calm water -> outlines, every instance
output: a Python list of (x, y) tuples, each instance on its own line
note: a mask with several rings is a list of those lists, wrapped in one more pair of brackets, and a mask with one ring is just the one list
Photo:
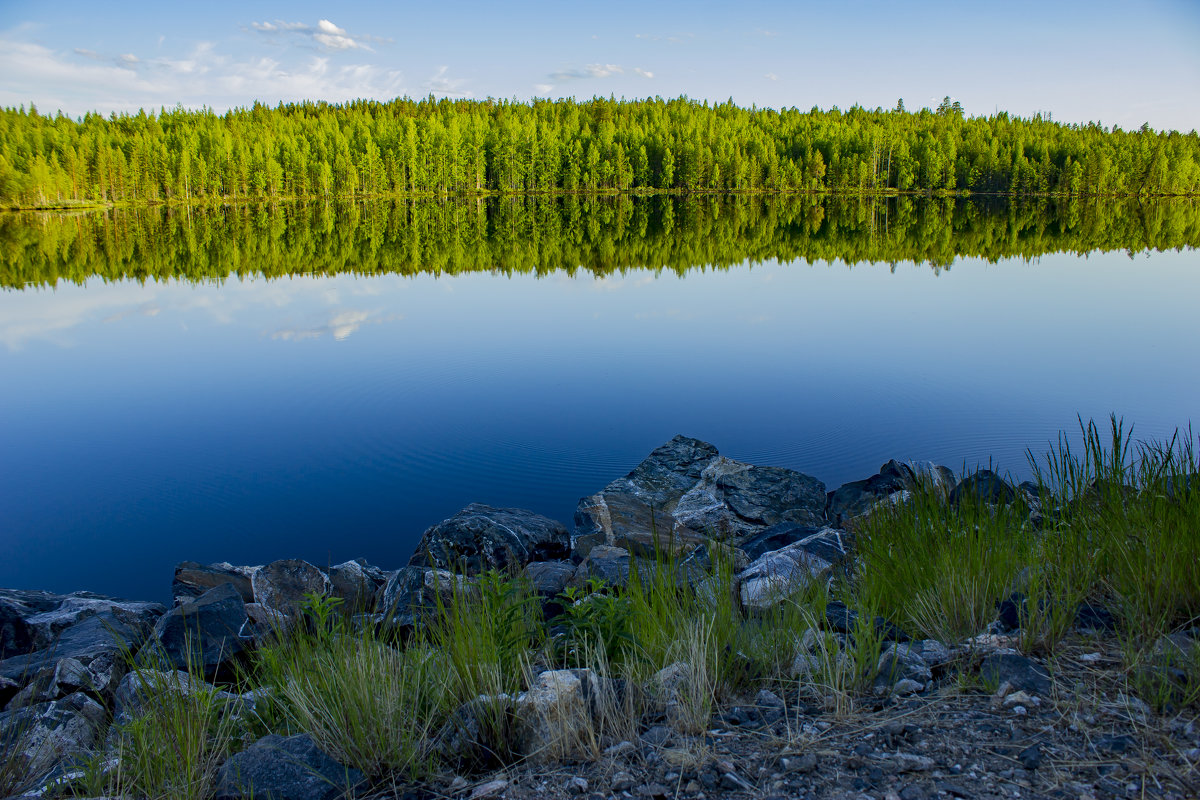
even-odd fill
[[(1067, 211), (1041, 210), (1054, 234), (1035, 259), (954, 255), (955, 209), (916, 209), (907, 228), (896, 205), (869, 213), (826, 209), (802, 236), (794, 220), (812, 220), (811, 206), (791, 215), (760, 210), (733, 224), (697, 215), (664, 231), (662, 209), (615, 211), (580, 237), (559, 222), (530, 222), (498, 245), (503, 213), (463, 211), (479, 228), (437, 263), (441, 275), (419, 271), (435, 257), (428, 248), (397, 255), (416, 223), (392, 211), (335, 213), (327, 228), (305, 214), (242, 210), (247, 226), (232, 242), (226, 222), (164, 215), (135, 223), (120, 216), (9, 218), (0, 231), (6, 283), (0, 302), (0, 586), (101, 592), (166, 600), (175, 561), (257, 563), (295, 555), (322, 565), (360, 556), (389, 569), (403, 565), (423, 530), (473, 501), (530, 508), (568, 523), (578, 497), (597, 490), (677, 432), (705, 439), (733, 458), (797, 469), (836, 485), (872, 474), (887, 458), (932, 459), (959, 469), (991, 460), (1019, 477), (1027, 474), (1025, 448), (1042, 451), (1059, 430), (1115, 412), (1136, 425), (1135, 438), (1159, 437), (1199, 419), (1200, 361), (1194, 318), (1200, 279), (1194, 208), (1159, 252), (1130, 241), (1128, 251), (1087, 251), (1088, 232), (1060, 222)], [(797, 253), (798, 241), (843, 242), (921, 247), (920, 227), (949, 214), (936, 270), (926, 261), (874, 262), (853, 252), (833, 262)], [(141, 283), (122, 275), (158, 274), (173, 262), (225, 277), (220, 281), (166, 277)], [(449, 274), (490, 246), (491, 270)], [(996, 236), (996, 248), (1028, 248), (1029, 238)], [(1014, 232), (1013, 211), (999, 209), (995, 229)], [(255, 258), (268, 273), (317, 271), (268, 279), (252, 273)], [(829, 241), (813, 233), (850, 218)], [(724, 236), (721, 248), (704, 251), (702, 236)], [(237, 261), (213, 263), (233, 246)], [(974, 236), (988, 233), (963, 216)]]

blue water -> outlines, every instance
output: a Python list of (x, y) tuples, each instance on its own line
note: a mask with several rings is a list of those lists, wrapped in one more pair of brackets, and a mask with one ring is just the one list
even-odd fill
[(473, 501), (530, 508), (569, 524), (576, 501), (632, 468), (649, 451), (678, 432), (710, 441), (731, 458), (798, 469), (835, 486), (874, 473), (888, 458), (933, 459), (957, 469), (991, 461), (1018, 477), (1028, 475), (1025, 448), (1041, 452), (1058, 431), (1076, 429), (1076, 414), (1104, 420), (1113, 411), (1136, 425), (1135, 438), (1162, 436), (1199, 418), (1200, 354), (1194, 329), (1200, 255), (1186, 251), (1138, 255), (1047, 256), (1035, 262), (961, 260), (940, 275), (924, 265), (761, 264), (685, 276), (634, 271), (619, 277), (397, 276), (231, 280), (222, 285), (105, 283), (0, 293), (0, 586), (65, 591), (82, 589), (139, 598), (167, 600), (174, 563), (183, 559), (249, 564), (296, 556), (323, 565), (361, 556), (387, 569), (403, 565), (424, 529)]

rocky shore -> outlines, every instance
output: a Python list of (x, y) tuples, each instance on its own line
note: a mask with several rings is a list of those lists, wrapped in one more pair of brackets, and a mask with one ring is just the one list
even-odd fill
[[(438, 732), (440, 773), (417, 784), (383, 786), (331, 757), (306, 734), (267, 734), (231, 755), (215, 776), (210, 795), (218, 798), (459, 797), (715, 798), (822, 797), (867, 798), (1200, 797), (1200, 724), (1194, 704), (1158, 711), (1128, 690), (1128, 664), (1109, 608), (1087, 601), (1075, 609), (1070, 631), (1052, 654), (1032, 652), (1021, 637), (1023, 594), (998, 596), (992, 624), (959, 641), (923, 638), (884, 619), (860, 620), (855, 610), (832, 600), (814, 630), (795, 632), (787, 681), (743, 697), (723, 697), (700, 724), (685, 718), (684, 700), (696, 673), (685, 663), (669, 664), (639, 687), (588, 668), (530, 664), (526, 690), (502, 700), (512, 738), (506, 763), (489, 763), (476, 711), (465, 703)], [(1046, 526), (1056, 512), (1032, 482), (1015, 486), (985, 469), (960, 478), (932, 463), (889, 461), (873, 476), (829, 490), (820, 480), (791, 470), (745, 464), (722, 457), (711, 444), (679, 436), (655, 450), (633, 471), (579, 502), (571, 527), (528, 511), (474, 504), (426, 530), (409, 564), (389, 571), (358, 560), (324, 568), (293, 558), (258, 566), (183, 562), (174, 569), (173, 607), (79, 593), (0, 590), (0, 764), (26, 778), (13, 784), (19, 796), (86, 795), (80, 777), (114, 770), (111, 730), (141, 714), (148, 682), (184, 693), (208, 690), (227, 700), (232, 715), (253, 715), (262, 693), (241, 681), (254, 651), (310, 617), (315, 598), (332, 598), (355, 630), (384, 631), (399, 643), (492, 570), (529, 580), (549, 621), (599, 586), (611, 592), (654, 575), (703, 594), (719, 563), (730, 571), (729, 597), (714, 597), (750, 620), (854, 568), (857, 538), (872, 515), (905, 504), (915, 493), (1023, 509), (1031, 529)], [(846, 648), (867, 628), (881, 641), (872, 684), (844, 709), (811, 691), (828, 641)], [(1142, 666), (1168, 676), (1200, 653), (1199, 628), (1178, 630), (1155, 645), (1161, 657)], [(639, 697), (631, 723), (618, 730), (598, 719)], [(570, 737), (581, 730), (600, 732), (586, 747)]]

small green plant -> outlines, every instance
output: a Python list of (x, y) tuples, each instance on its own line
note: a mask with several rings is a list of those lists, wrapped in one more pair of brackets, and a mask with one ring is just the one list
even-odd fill
[(639, 645), (633, 631), (632, 602), (628, 594), (611, 591), (604, 580), (591, 577), (584, 588), (569, 587), (558, 596), (565, 612), (557, 622), (563, 633), (554, 642), (554, 655), (558, 662), (571, 667), (587, 666), (595, 658), (594, 653), (602, 653), (606, 664), (624, 664)]
[(302, 614), (311, 622), (314, 629), (319, 634), (328, 633), (335, 635), (342, 632), (344, 624), (344, 618), (340, 612), (344, 602), (343, 598), (316, 593), (306, 593), (301, 608)]

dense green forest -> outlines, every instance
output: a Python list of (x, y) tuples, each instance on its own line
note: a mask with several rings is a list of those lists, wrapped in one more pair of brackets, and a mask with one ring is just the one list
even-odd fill
[(1071, 199), (929, 198), (743, 194), (696, 196), (543, 196), (401, 200), (338, 203), (304, 202), (112, 209), (74, 213), (19, 212), (0, 215), (0, 285), (12, 289), (100, 279), (220, 281), (230, 277), (353, 274), (440, 274), (473, 271), (546, 274), (561, 270), (601, 275), (633, 269), (687, 271), (766, 261), (919, 262), (942, 270), (960, 257), (1033, 258), (1053, 252), (1140, 251), (1200, 247), (1200, 202), (1191, 200), (1080, 201)]
[(132, 115), (43, 116), (33, 108), (0, 110), (0, 205), (29, 208), (84, 203), (184, 202), (246, 198), (560, 192), (962, 192), (1022, 195), (1180, 195), (1200, 193), (1200, 138), (1196, 134), (1061, 124), (1042, 117), (968, 116), (948, 98), (935, 110), (837, 110), (758, 109), (677, 99), (571, 101), (415, 100), (405, 98), (389, 102), (305, 103), (216, 112), (178, 109)]

